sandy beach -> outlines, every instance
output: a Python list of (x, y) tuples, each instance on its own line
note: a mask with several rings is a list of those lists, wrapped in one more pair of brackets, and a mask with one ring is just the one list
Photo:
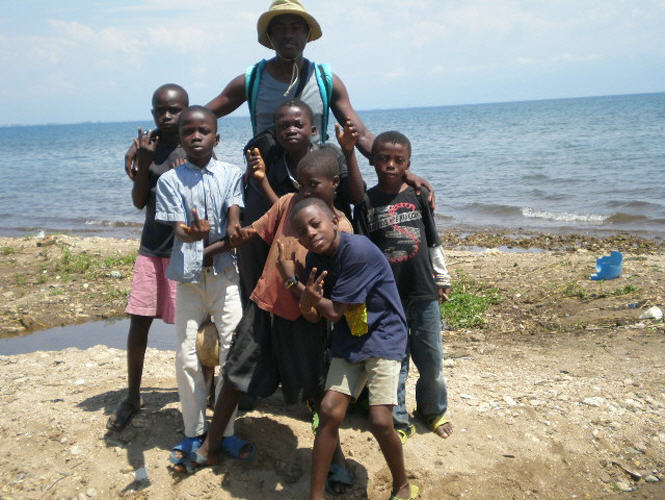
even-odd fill
[[(652, 305), (665, 309), (665, 250), (661, 242), (621, 235), (605, 238), (576, 235), (525, 235), (518, 238), (502, 233), (467, 235), (445, 234), (449, 270), (460, 288), (477, 297), (492, 297), (478, 321), (443, 331), (450, 414), (455, 430), (453, 436), (443, 441), (421, 427), (405, 446), (406, 467), (413, 482), (421, 486), (423, 499), (472, 498), (664, 498), (665, 492), (665, 327), (662, 320), (639, 318)], [(0, 499), (65, 498), (191, 498), (306, 499), (313, 435), (304, 407), (284, 405), (278, 393), (238, 419), (238, 434), (257, 443), (258, 453), (250, 463), (229, 460), (188, 477), (174, 473), (167, 467), (169, 449), (181, 439), (182, 426), (175, 381), (173, 352), (148, 349), (143, 382), (144, 408), (121, 434), (105, 430), (106, 419), (123, 397), (126, 380), (125, 351), (100, 345), (90, 348), (0, 356), (1, 414)], [(121, 316), (130, 284), (132, 263), (138, 243), (133, 240), (52, 235), (44, 237), (0, 238), (0, 274), (4, 280), (0, 325), (0, 336), (21, 335), (50, 327)], [(343, 498), (388, 499), (391, 477), (362, 415), (351, 415), (340, 432), (355, 486)], [(598, 282), (589, 280), (596, 258), (614, 249), (624, 252), (624, 271), (618, 279)], [(413, 407), (416, 373), (413, 369), (407, 395), (409, 407)]]

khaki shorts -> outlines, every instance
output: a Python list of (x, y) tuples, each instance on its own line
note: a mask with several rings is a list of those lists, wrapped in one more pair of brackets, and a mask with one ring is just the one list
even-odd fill
[(325, 389), (341, 393), (350, 396), (355, 399), (359, 396), (366, 384), (369, 392), (369, 405), (397, 405), (397, 389), (401, 362), (379, 358), (370, 358), (354, 364), (341, 358), (333, 358), (330, 365), (326, 381)]

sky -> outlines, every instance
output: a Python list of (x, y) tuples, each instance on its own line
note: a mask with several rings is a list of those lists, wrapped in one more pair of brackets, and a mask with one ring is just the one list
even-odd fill
[[(307, 45), (304, 56), (319, 62), (328, 62), (346, 85), (354, 107), (359, 110), (432, 106), (665, 91), (665, 0), (455, 0), (304, 0), (305, 6), (321, 25), (324, 37)], [(40, 0), (0, 0), (0, 125), (56, 123), (103, 122), (149, 119), (150, 97), (154, 89), (165, 82), (179, 83), (189, 91), (191, 103), (205, 104), (222, 90), (226, 83), (256, 61), (274, 54), (257, 43), (256, 20), (269, 7), (269, 0)], [(244, 105), (236, 114), (247, 115)]]

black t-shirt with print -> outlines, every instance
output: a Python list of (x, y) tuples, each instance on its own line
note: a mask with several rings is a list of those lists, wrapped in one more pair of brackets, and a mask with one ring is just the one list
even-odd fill
[(381, 249), (389, 262), (394, 274), (400, 296), (403, 301), (412, 300), (437, 300), (438, 290), (434, 282), (432, 266), (429, 255), (426, 221), (429, 213), (428, 208), (423, 206), (428, 195), (417, 196), (414, 189), (410, 186), (396, 194), (385, 193), (375, 187), (368, 190), (365, 200), (369, 202), (363, 213), (364, 233)]

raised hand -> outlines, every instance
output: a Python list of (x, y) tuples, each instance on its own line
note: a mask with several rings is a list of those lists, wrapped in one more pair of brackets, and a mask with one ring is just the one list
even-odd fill
[(255, 148), (251, 150), (247, 150), (246, 154), (248, 162), (248, 170), (253, 177), (259, 181), (264, 179), (266, 174), (266, 166), (264, 161), (258, 148)]
[(277, 240), (278, 255), (277, 264), (278, 269), (281, 275), (284, 280), (293, 276), (295, 276), (296, 265), (295, 264), (295, 252), (293, 252), (287, 256), (284, 250), (284, 246), (281, 240)]
[(207, 239), (210, 229), (210, 225), (208, 219), (200, 219), (197, 209), (193, 207), (192, 212), (193, 220), (190, 226), (184, 224), (180, 224), (180, 228), (184, 233), (190, 242), (203, 239)]
[(318, 270), (315, 266), (311, 271), (306, 285), (301, 297), (300, 305), (304, 310), (312, 307), (316, 307), (323, 297), (323, 288), (327, 274), (325, 270), (317, 277), (316, 276)]
[(137, 149), (135, 162), (136, 170), (147, 168), (153, 160), (157, 145), (158, 139), (158, 135), (151, 130), (143, 131), (139, 126), (138, 131), (138, 136), (136, 140)]
[(337, 122), (335, 125), (336, 136), (340, 146), (344, 152), (349, 153), (353, 151), (357, 143), (358, 139), (358, 132), (350, 120), (346, 120), (343, 129)]

